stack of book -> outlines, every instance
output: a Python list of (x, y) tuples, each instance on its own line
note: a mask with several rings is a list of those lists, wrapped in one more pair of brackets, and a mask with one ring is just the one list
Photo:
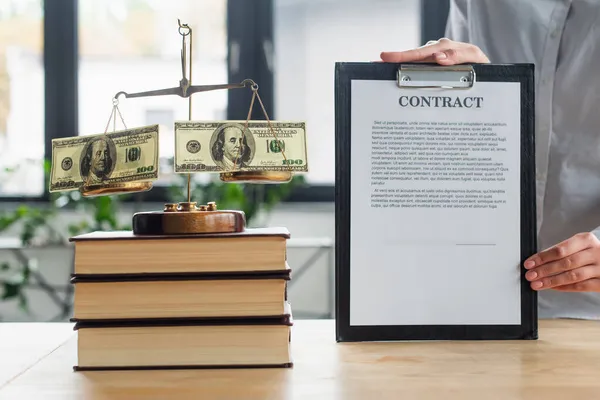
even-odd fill
[(75, 265), (71, 282), (74, 286), (74, 301), (73, 320), (78, 336), (78, 350), (76, 370), (258, 367), (290, 367), (292, 363), (290, 347), (291, 309), (287, 297), (287, 285), (291, 272), (286, 255), (286, 244), (290, 233), (284, 228), (249, 228), (240, 233), (188, 236), (136, 236), (131, 232), (94, 232), (70, 238), (75, 244)]

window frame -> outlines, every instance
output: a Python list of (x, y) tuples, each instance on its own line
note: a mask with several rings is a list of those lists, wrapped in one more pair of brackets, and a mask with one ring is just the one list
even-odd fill
[[(51, 159), (52, 139), (78, 135), (78, 66), (79, 62), (78, 41), (78, 0), (43, 0), (43, 24), (44, 44), (43, 48), (45, 104), (45, 160)], [(270, 118), (277, 119), (274, 107), (274, 77), (271, 69), (273, 53), (267, 50), (273, 48), (273, 0), (228, 0), (227, 9), (228, 54), (227, 63), (229, 82), (239, 82), (250, 76), (259, 84), (260, 93)], [(421, 44), (443, 37), (449, 8), (449, 0), (421, 0)], [(333, 202), (335, 198), (335, 184), (326, 185), (309, 184), (293, 191), (283, 202)], [(250, 97), (230, 92), (228, 96), (227, 119), (246, 119)], [(139, 193), (128, 197), (127, 202), (167, 202), (168, 187), (157, 186), (150, 192)], [(19, 202), (47, 202), (51, 196), (45, 186), (43, 195), (35, 197), (27, 196), (0, 197), (0, 203)], [(254, 107), (252, 119), (265, 119), (259, 107)]]
[(437, 40), (445, 36), (445, 30), (449, 12), (450, 4), (450, 0), (421, 0), (421, 44), (423, 45), (431, 40)]

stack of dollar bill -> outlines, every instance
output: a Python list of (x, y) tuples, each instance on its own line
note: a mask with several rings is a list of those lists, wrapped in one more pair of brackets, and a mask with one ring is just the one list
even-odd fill
[[(179, 173), (243, 171), (283, 171), (308, 172), (305, 122), (249, 121), (247, 127), (245, 121), (213, 121), (207, 122), (187, 121), (175, 123), (175, 172)], [(150, 181), (158, 179), (159, 161), (159, 125), (151, 125), (107, 133), (56, 139), (52, 140), (52, 162), (49, 192), (73, 190), (87, 186), (108, 185), (116, 183)]]
[(73, 190), (84, 186), (105, 185), (117, 183), (154, 180), (158, 178), (158, 138), (159, 130), (158, 125), (153, 125), (103, 134), (56, 139), (52, 140), (52, 161), (49, 192)]
[(191, 121), (189, 122), (175, 122), (175, 171), (180, 173), (191, 172), (223, 172), (235, 170), (256, 171), (281, 171), (308, 172), (305, 126), (305, 122), (285, 122), (249, 121), (247, 127), (245, 121), (229, 121), (199, 122)]

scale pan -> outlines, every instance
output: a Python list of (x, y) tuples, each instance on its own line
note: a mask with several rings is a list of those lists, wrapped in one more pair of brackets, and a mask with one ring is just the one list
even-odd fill
[(152, 182), (125, 182), (123, 183), (97, 184), (95, 185), (83, 186), (79, 189), (83, 197), (92, 197), (106, 195), (114, 195), (132, 193), (149, 191), (153, 186)]
[(235, 171), (233, 172), (226, 172), (220, 173), (220, 178), (222, 182), (245, 183), (253, 183), (276, 184), (290, 182), (293, 175), (291, 171)]

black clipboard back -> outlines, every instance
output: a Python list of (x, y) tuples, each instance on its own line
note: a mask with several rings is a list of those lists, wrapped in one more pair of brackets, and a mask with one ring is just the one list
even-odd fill
[[(351, 188), (352, 162), (351, 158), (352, 126), (351, 121), (352, 99), (352, 80), (370, 80), (395, 81), (399, 90), (412, 87), (457, 90), (468, 89), (480, 82), (520, 82), (520, 167), (520, 230), (521, 234), (520, 253), (521, 263), (537, 251), (537, 242), (535, 180), (534, 64), (467, 64), (455, 66), (444, 66), (429, 64), (408, 64), (353, 62), (338, 62), (335, 66), (335, 139), (336, 153), (335, 214), (336, 338), (337, 342), (424, 340), (530, 340), (538, 338), (537, 310), (537, 293), (531, 289), (523, 267), (520, 273), (520, 292), (521, 324), (511, 325), (359, 325), (350, 325), (350, 313), (351, 295), (350, 289), (351, 215)], [(476, 301), (486, 301), (482, 298)]]

